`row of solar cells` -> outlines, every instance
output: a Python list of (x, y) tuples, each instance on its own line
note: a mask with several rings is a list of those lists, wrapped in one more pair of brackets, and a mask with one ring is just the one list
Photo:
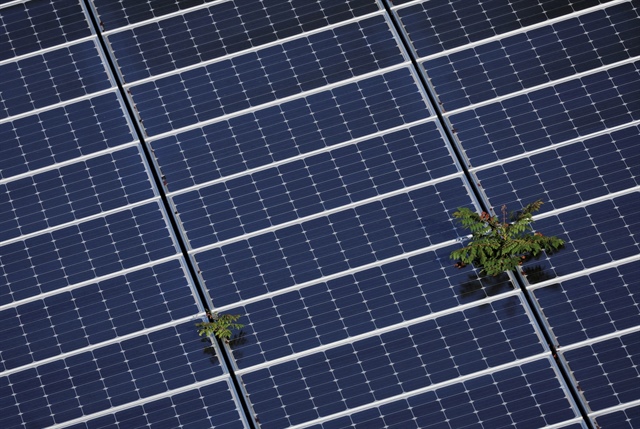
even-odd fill
[(419, 184), (459, 172), (455, 162), (443, 139), (442, 132), (434, 122), (428, 122), (392, 133), (354, 143), (326, 152), (289, 162), (283, 161), (280, 165), (173, 196), (172, 200), (191, 247), (196, 248), (280, 224)]
[(304, 154), (432, 117), (425, 95), (416, 82), (416, 76), (407, 68), (400, 69), (273, 106), (160, 139), (151, 143), (160, 170), (166, 178), (168, 190), (173, 191), (270, 164), (274, 162)]

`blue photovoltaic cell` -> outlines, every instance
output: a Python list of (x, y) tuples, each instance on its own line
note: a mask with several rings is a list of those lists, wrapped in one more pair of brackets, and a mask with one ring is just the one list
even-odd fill
[(383, 334), (374, 336), (242, 375), (242, 379), (263, 428), (279, 428), (291, 426), (395, 396), (431, 385), (543, 352), (544, 348), (519, 299), (512, 297), (505, 300), (479, 306)]
[(460, 270), (454, 267), (449, 258), (452, 247), (446, 247), (318, 284), (252, 303), (231, 312), (243, 314), (243, 336), (232, 348), (236, 363), (240, 368), (244, 368), (389, 326), (512, 290), (513, 286), (506, 276), (479, 278), (470, 267)]
[(427, 118), (432, 114), (411, 70), (404, 68), (367, 79), (223, 121), (161, 139), (152, 143), (153, 150), (162, 174), (166, 177), (167, 188), (172, 191), (181, 189), (284, 159)]
[(590, 410), (595, 411), (615, 406), (640, 399), (640, 389), (638, 389), (638, 381), (640, 377), (640, 332), (635, 332), (585, 346), (578, 349), (563, 352), (562, 355), (567, 362), (570, 369)]
[[(549, 360), (544, 359), (479, 377), (400, 400), (357, 412), (350, 415), (309, 427), (309, 429), (343, 429), (347, 428), (376, 429), (390, 428), (399, 429), (485, 428), (490, 429), (512, 427), (520, 429), (537, 429), (575, 418), (576, 414)], [(577, 423), (572, 425), (558, 426), (564, 429), (576, 429), (586, 427)]]
[(471, 164), (475, 166), (513, 156), (640, 119), (640, 61), (631, 63), (573, 80), (453, 115), (449, 119)]
[(162, 429), (178, 427), (183, 428), (207, 428), (244, 429), (245, 427), (237, 405), (226, 381), (222, 381), (195, 389), (126, 409), (113, 414), (109, 414), (67, 427), (71, 429), (95, 429), (118, 428), (127, 429), (144, 427), (154, 429)]
[(129, 88), (139, 116), (149, 135), (157, 134), (156, 130), (168, 126), (177, 129), (200, 122), (254, 107), (403, 62), (404, 58), (384, 17), (380, 15), (372, 18), (260, 50)]
[(509, 208), (515, 208), (539, 199), (543, 200), (542, 212), (562, 208), (567, 206), (635, 187), (640, 185), (640, 155), (637, 144), (640, 127), (633, 126), (610, 134), (606, 134), (555, 149), (552, 148), (544, 152), (476, 172), (476, 176), (491, 204), (495, 209), (505, 203)]
[(151, 203), (142, 206), (124, 210), (104, 217), (45, 233), (0, 247), (0, 305), (13, 302), (128, 268), (176, 254), (176, 248), (164, 217), (157, 203)]
[(640, 406), (635, 406), (623, 410), (619, 410), (611, 413), (596, 417), (596, 421), (600, 429), (635, 429), (640, 427)]
[(461, 178), (448, 181), (425, 187), (322, 217), (195, 254), (195, 258), (215, 306), (222, 306), (305, 282), (419, 249), (459, 237), (449, 213), (458, 207), (472, 205), (467, 187)]
[[(405, 8), (397, 9), (397, 14), (416, 52), (418, 58), (433, 54), (518, 29), (610, 1), (606, 0), (563, 1), (533, 0), (489, 0), (485, 1), (475, 0), (467, 1), (429, 0)], [(393, 4), (403, 4), (395, 0)]]
[[(330, 0), (321, 0), (314, 2), (296, 2), (285, 5), (279, 0), (270, 0), (257, 2), (238, 0), (225, 2), (202, 9), (110, 35), (108, 39), (124, 80), (129, 83), (145, 78), (242, 51), (325, 26), (378, 10), (378, 5), (372, 0), (334, 2)], [(268, 74), (280, 70), (272, 64), (268, 68)], [(344, 67), (344, 57), (332, 65)], [(286, 50), (295, 49), (296, 45), (285, 43)], [(377, 38), (366, 32), (369, 43)], [(396, 43), (391, 40), (384, 43), (390, 48)], [(360, 49), (368, 49), (360, 43)], [(246, 68), (246, 63), (241, 63), (242, 68)]]
[(14, 368), (121, 336), (197, 314), (198, 310), (193, 292), (180, 263), (176, 260), (106, 280), (97, 283), (3, 310), (0, 314), (1, 326), (0, 344), (1, 370)]
[(3, 401), (0, 405), (0, 427), (24, 426), (29, 427), (44, 427), (67, 421), (195, 383), (224, 374), (213, 348), (208, 348), (209, 353), (203, 353), (204, 346), (192, 322), (139, 336), (123, 341), (40, 365), (0, 378), (0, 390)]
[(640, 25), (637, 8), (640, 4), (637, 0), (615, 6), (507, 38), (458, 52), (421, 63), (445, 110), (452, 110), (562, 78), (640, 55), (640, 33), (636, 30)]
[(102, 60), (93, 41), (88, 41), (55, 50), (41, 55), (33, 56), (0, 66), (0, 85), (4, 88), (0, 95), (0, 119), (26, 112), (109, 88), (112, 86)]
[(132, 133), (119, 100), (115, 92), (86, 100), (8, 122), (0, 123), (0, 178), (4, 179), (19, 174), (31, 171), (78, 157), (134, 141)]
[(532, 291), (559, 345), (564, 346), (618, 331), (640, 326), (640, 290), (638, 290), (638, 278), (640, 278), (640, 267), (638, 261), (567, 280)]
[(83, 161), (0, 185), (0, 241), (31, 233), (51, 227), (154, 197), (154, 190), (138, 147), (131, 147), (126, 149)]
[(82, 7), (79, 2), (74, 3), (67, 0), (35, 0), (3, 8), (0, 14), (0, 60), (4, 60), (61, 44), (92, 35), (90, 28)]
[[(556, 253), (552, 257), (528, 262), (526, 266), (539, 266), (547, 274), (547, 278), (566, 275), (624, 258), (638, 255), (640, 251), (640, 221), (635, 214), (640, 200), (640, 193), (634, 192), (563, 213), (536, 220), (535, 229), (549, 236), (557, 236), (565, 241), (565, 248)], [(535, 283), (530, 277), (529, 283)]]
[(191, 248), (196, 248), (331, 209), (413, 185), (419, 184), (444, 175), (457, 173), (458, 169), (443, 139), (442, 133), (434, 122), (424, 124), (314, 156), (175, 196), (173, 200)]

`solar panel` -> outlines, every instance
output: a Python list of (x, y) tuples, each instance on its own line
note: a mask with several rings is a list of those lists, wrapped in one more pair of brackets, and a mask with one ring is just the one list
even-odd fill
[(31, 176), (9, 182), (5, 185), (0, 185), (0, 216), (4, 219), (0, 223), (0, 240), (10, 239), (25, 234), (81, 219), (88, 216), (145, 200), (154, 197), (154, 191), (150, 182), (145, 164), (137, 147), (130, 147), (122, 150)]
[(633, 126), (585, 140), (579, 140), (574, 143), (551, 149), (496, 166), (476, 170), (475, 174), (488, 198), (493, 201), (501, 201), (509, 207), (519, 207), (524, 202), (542, 198), (545, 202), (541, 211), (558, 209), (638, 186), (638, 165), (640, 165), (634, 143), (639, 131), (638, 126)]
[(59, 45), (93, 35), (81, 4), (58, 0), (36, 0), (11, 6), (3, 10), (0, 19), (0, 61)]
[(512, 298), (448, 315), (329, 349), (323, 352), (305, 356), (266, 368), (242, 373), (242, 379), (250, 392), (261, 392), (256, 396), (250, 396), (254, 409), (267, 427), (286, 427), (367, 404), (464, 375), (537, 354), (544, 349), (518, 298)]
[(453, 110), (563, 78), (640, 55), (640, 37), (635, 30), (639, 24), (637, 5), (630, 3), (623, 3), (604, 10), (600, 10), (499, 40), (423, 62), (423, 66), (445, 110)]
[(244, 420), (239, 413), (238, 406), (233, 395), (233, 389), (224, 381), (206, 385), (200, 388), (177, 394), (168, 398), (164, 398), (129, 408), (68, 427), (74, 429), (96, 429), (108, 427), (127, 428), (140, 427), (223, 427), (231, 429), (247, 427)]
[(110, 93), (96, 97), (44, 111), (39, 113), (5, 122), (0, 122), (0, 134), (3, 144), (0, 148), (0, 178), (4, 179), (43, 168), (58, 163), (69, 161), (75, 158), (133, 142), (135, 140), (127, 118), (122, 110), (121, 102), (117, 94)]
[[(309, 427), (315, 429), (403, 427), (407, 428), (474, 427), (502, 427), (515, 426), (525, 428), (545, 427), (575, 417), (575, 413), (571, 408), (563, 393), (551, 364), (547, 359), (541, 359), (518, 367), (496, 372), (460, 383), (447, 386), (423, 393), (395, 402), (380, 405), (339, 419), (326, 421)], [(581, 423), (558, 426), (565, 428), (585, 428)]]
[(0, 304), (6, 304), (71, 285), (176, 254), (176, 248), (166, 221), (157, 203), (152, 202), (136, 207), (122, 210), (109, 215), (36, 235), (30, 238), (0, 246), (0, 261), (2, 267)]
[(473, 109), (451, 115), (449, 119), (471, 165), (477, 166), (549, 146), (553, 144), (594, 133), (640, 119), (640, 105), (637, 94), (640, 77), (637, 69), (640, 63), (636, 61), (569, 81)]
[(401, 63), (404, 59), (383, 16), (379, 16), (276, 46), (210, 64), (206, 66), (131, 87), (128, 89), (136, 106), (136, 110), (149, 135), (157, 134), (156, 125), (167, 123), (175, 129), (254, 107), (332, 83)]
[[(0, 427), (118, 427), (374, 428), (477, 427), (559, 428), (634, 427), (638, 401), (638, 308), (635, 275), (640, 258), (635, 217), (640, 159), (633, 147), (639, 133), (637, 0), (536, 1), (386, 0), (313, 1), (244, 0), (130, 1), (0, 0), (0, 319)], [(485, 277), (478, 267), (455, 265), (448, 255), (470, 241), (451, 215), (460, 206), (482, 211), (514, 210), (540, 198), (546, 202), (534, 228), (567, 241), (564, 250), (527, 261), (515, 272)], [(245, 328), (233, 330), (228, 341), (199, 337), (195, 323), (205, 320), (205, 314), (238, 314)]]
[(181, 223), (192, 249), (321, 212), (427, 181), (445, 174), (455, 174), (458, 170), (452, 157), (443, 140), (441, 131), (435, 123), (430, 122), (417, 126), (309, 157), (227, 181), (177, 195), (171, 199), (180, 216)]
[(5, 88), (0, 95), (0, 104), (2, 108), (0, 114), (0, 120), (8, 117), (76, 98), (85, 96), (98, 91), (107, 89), (112, 86), (97, 48), (94, 41), (86, 41), (39, 55), (29, 57), (0, 65), (0, 84)]
[(465, 187), (461, 179), (454, 179), (346, 210), (236, 242), (194, 254), (204, 282), (216, 306), (226, 305), (289, 286), (310, 281), (345, 270), (357, 267), (426, 247), (448, 240), (455, 240), (457, 236), (448, 213), (457, 207), (470, 203), (469, 194), (459, 192)]
[(639, 273), (638, 264), (632, 262), (552, 284), (534, 290), (534, 295), (559, 345), (569, 345), (632, 328), (639, 325), (638, 299), (634, 284)]
[[(409, 5), (396, 11), (412, 45), (417, 57), (423, 57), (461, 46), (542, 22), (594, 6), (612, 0), (591, 0), (576, 2), (557, 2), (541, 0), (534, 1), (520, 0), (507, 2), (500, 0), (466, 2), (443, 0), (429, 0)], [(393, 5), (400, 5), (409, 2), (404, 0), (393, 0)]]
[(177, 388), (223, 375), (223, 370), (216, 358), (202, 353), (202, 343), (191, 321), (138, 336), (132, 339), (111, 344), (16, 372), (2, 378), (0, 384), (5, 392), (1, 415), (6, 415), (9, 410), (18, 408), (23, 423), (43, 425), (50, 425), (67, 421), (158, 394)]
[(616, 428), (625, 429), (627, 428), (632, 429), (640, 424), (640, 407), (636, 406), (634, 407), (629, 407), (628, 409), (616, 411), (609, 414), (601, 415), (596, 418), (597, 424), (603, 429)]
[(198, 312), (194, 292), (185, 276), (183, 268), (178, 260), (168, 262), (80, 287), (5, 309), (0, 312), (0, 318), (3, 322), (3, 335), (0, 344), (3, 370), (10, 369), (110, 340), (191, 316)]
[(596, 411), (634, 401), (640, 400), (640, 393), (637, 388), (637, 380), (640, 375), (637, 364), (640, 357), (640, 331), (627, 334), (597, 342), (575, 349), (562, 352), (574, 377), (575, 378), (590, 409)]
[[(378, 7), (374, 1), (344, 2), (339, 5), (324, 0), (314, 4), (302, 3), (286, 8), (276, 1), (264, 2), (259, 5), (244, 1), (233, 2), (229, 1), (193, 12), (110, 35), (108, 39), (124, 80), (130, 83), (142, 79), (242, 51), (323, 27), (329, 22), (322, 22), (331, 15), (331, 24), (376, 11)], [(266, 77), (277, 77), (279, 71), (273, 63), (284, 59), (286, 65), (288, 54), (293, 56), (298, 49), (307, 56), (290, 59), (292, 65), (310, 57), (310, 51), (321, 53), (328, 41), (315, 36), (275, 46), (263, 52)], [(369, 48), (366, 44), (354, 44), (352, 40), (363, 36), (357, 32), (360, 25), (365, 25), (361, 30), (374, 41), (379, 38), (366, 20), (353, 23), (331, 34), (340, 43), (356, 45), (351, 49), (361, 48), (361, 55)], [(247, 65), (246, 55), (241, 55), (231, 67), (239, 67), (233, 73), (243, 72)], [(344, 58), (336, 59), (331, 64), (345, 68)], [(358, 63), (362, 66), (372, 66), (364, 55)], [(384, 42), (390, 50), (395, 43), (392, 37)], [(310, 45), (306, 49), (302, 46), (305, 40)], [(185, 39), (184, 34), (192, 35)]]
[[(401, 68), (381, 75), (369, 78), (249, 113), (244, 114), (171, 136), (163, 137), (151, 143), (160, 173), (166, 178), (165, 186), (172, 191), (269, 164), (273, 162), (321, 149), (354, 139), (428, 118), (432, 115), (427, 109), (428, 104), (422, 91), (416, 84), (416, 78), (408, 68)], [(170, 131), (171, 123), (158, 123), (157, 129)]]

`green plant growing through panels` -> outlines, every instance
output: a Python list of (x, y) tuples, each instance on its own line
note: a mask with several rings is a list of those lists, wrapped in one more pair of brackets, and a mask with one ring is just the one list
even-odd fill
[(507, 215), (507, 209), (504, 204), (501, 210), (502, 218), (492, 216), (486, 212), (479, 214), (468, 208), (462, 207), (453, 213), (453, 217), (460, 223), (462, 227), (471, 231), (472, 237), (467, 246), (451, 252), (450, 258), (460, 261), (455, 266), (462, 268), (468, 264), (472, 264), (481, 269), (481, 273), (496, 276), (503, 272), (514, 270), (529, 258), (538, 256), (543, 251), (550, 253), (563, 247), (565, 241), (556, 237), (547, 237), (539, 232), (534, 232), (532, 225), (533, 221), (532, 213), (538, 211), (543, 203), (540, 199), (523, 208), (520, 212)]
[(243, 328), (244, 324), (235, 323), (242, 315), (220, 314), (207, 312), (210, 322), (205, 322), (197, 323), (199, 336), (214, 336), (220, 339), (228, 342), (231, 337), (233, 330), (239, 330)]

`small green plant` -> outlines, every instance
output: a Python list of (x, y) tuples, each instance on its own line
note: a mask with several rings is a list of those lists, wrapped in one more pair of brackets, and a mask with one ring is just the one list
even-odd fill
[(485, 212), (478, 214), (467, 208), (459, 208), (453, 215), (463, 227), (470, 230), (472, 234), (472, 241), (466, 246), (451, 253), (450, 258), (460, 261), (455, 265), (460, 268), (470, 263), (481, 269), (481, 272), (494, 276), (506, 271), (514, 270), (528, 258), (538, 256), (542, 251), (551, 252), (559, 249), (564, 245), (564, 241), (556, 237), (547, 237), (539, 232), (533, 232), (532, 224), (533, 220), (532, 213), (539, 210), (543, 202), (539, 200), (528, 205), (520, 212), (507, 216), (507, 206), (502, 206), (502, 220), (497, 216), (492, 216)]
[(207, 312), (210, 322), (205, 322), (197, 323), (199, 336), (214, 336), (222, 340), (228, 341), (231, 338), (232, 330), (241, 329), (245, 326), (243, 324), (235, 323), (242, 315), (218, 314), (217, 312), (211, 313)]

